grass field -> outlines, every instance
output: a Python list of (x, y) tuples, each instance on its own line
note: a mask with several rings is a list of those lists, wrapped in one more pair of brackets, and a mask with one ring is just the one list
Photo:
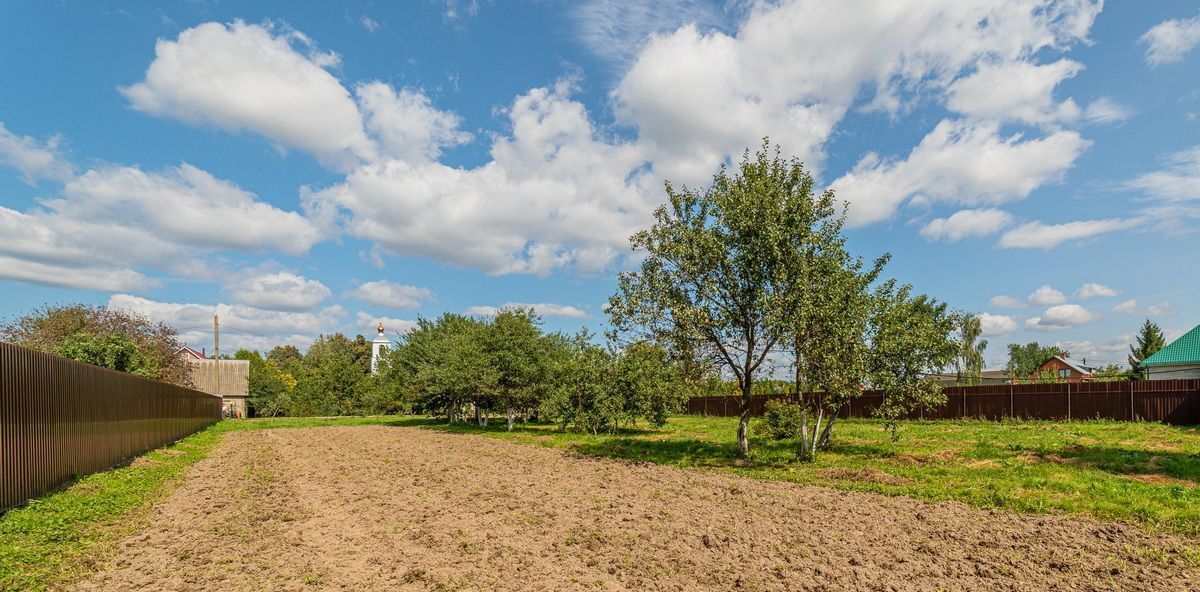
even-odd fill
[(749, 476), (936, 500), (956, 500), (977, 506), (1028, 512), (1063, 513), (1122, 520), (1200, 538), (1200, 435), (1195, 428), (1108, 422), (1026, 422), (1004, 423), (964, 421), (910, 422), (902, 424), (899, 441), (893, 441), (881, 423), (862, 419), (838, 424), (833, 449), (820, 455), (816, 463), (794, 463), (794, 442), (757, 440), (750, 461), (737, 459), (734, 446), (735, 418), (676, 416), (664, 428), (638, 430), (612, 436), (560, 432), (550, 425), (527, 425), (506, 433), (502, 424), (486, 428), (460, 424), (450, 427), (432, 419), (408, 417), (342, 418), (298, 418), (226, 421), (114, 470), (85, 477), (69, 487), (0, 516), (0, 590), (37, 590), (86, 570), (95, 558), (104, 556), (105, 545), (136, 526), (151, 502), (168, 494), (186, 468), (209, 454), (225, 431), (332, 425), (398, 425), (486, 435), (536, 445), (563, 448), (584, 454), (740, 473)]

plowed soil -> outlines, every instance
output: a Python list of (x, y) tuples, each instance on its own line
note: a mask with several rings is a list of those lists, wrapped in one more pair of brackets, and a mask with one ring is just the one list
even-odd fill
[(80, 590), (1052, 590), (1200, 590), (1200, 576), (1181, 556), (1189, 541), (1128, 526), (1080, 519), (991, 512), (953, 503), (935, 503), (751, 479), (725, 474), (585, 458), (561, 451), (482, 437), (406, 428), (375, 426), (230, 432), (212, 457), (194, 466), (178, 489), (154, 509), (144, 529), (124, 539), (104, 570), (75, 585)]

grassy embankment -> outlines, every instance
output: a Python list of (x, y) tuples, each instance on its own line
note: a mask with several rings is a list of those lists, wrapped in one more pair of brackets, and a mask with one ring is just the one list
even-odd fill
[(507, 433), (502, 423), (486, 428), (460, 424), (452, 427), (425, 418), (296, 418), (223, 422), (121, 468), (83, 478), (67, 488), (0, 516), (0, 590), (39, 589), (87, 570), (108, 544), (135, 527), (153, 501), (167, 494), (185, 469), (208, 454), (225, 431), (334, 425), (399, 425), (480, 434), (529, 444), (569, 449), (577, 453), (731, 472), (757, 477), (936, 500), (956, 500), (977, 506), (1028, 512), (1062, 513), (1128, 521), (1200, 538), (1200, 431), (1146, 423), (1085, 422), (997, 422), (954, 421), (903, 423), (896, 442), (878, 421), (856, 420), (838, 425), (834, 447), (812, 463), (794, 463), (795, 442), (757, 440), (750, 461), (737, 459), (733, 445), (736, 419), (693, 417), (674, 417), (667, 426), (612, 435), (565, 433), (547, 425), (527, 425)]

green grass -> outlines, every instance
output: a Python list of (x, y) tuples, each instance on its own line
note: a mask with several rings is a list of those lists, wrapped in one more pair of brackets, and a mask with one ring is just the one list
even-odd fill
[(1005, 422), (947, 421), (902, 423), (899, 440), (894, 442), (880, 421), (860, 420), (841, 422), (836, 429), (833, 449), (819, 455), (815, 463), (794, 462), (795, 442), (756, 439), (750, 461), (738, 460), (734, 444), (735, 418), (679, 416), (660, 429), (634, 430), (612, 436), (562, 432), (547, 425), (522, 425), (507, 433), (502, 421), (485, 428), (416, 417), (288, 418), (223, 422), (122, 467), (82, 478), (64, 489), (42, 497), (0, 516), (0, 590), (38, 590), (69, 580), (90, 569), (109, 544), (136, 527), (154, 501), (170, 493), (185, 469), (210, 453), (224, 432), (274, 428), (369, 425), (411, 426), (460, 433), (474, 433), (530, 444), (568, 449), (583, 454), (729, 472), (755, 477), (934, 500), (956, 500), (980, 507), (1001, 508), (1023, 512), (1072, 514), (1127, 521), (1200, 538), (1200, 433), (1195, 429), (1144, 423), (1090, 422)]

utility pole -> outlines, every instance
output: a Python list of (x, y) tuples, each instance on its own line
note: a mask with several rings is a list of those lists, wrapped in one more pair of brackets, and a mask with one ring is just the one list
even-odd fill
[(215, 384), (215, 394), (220, 395), (220, 364), (219, 335), (219, 325), (218, 316), (214, 314), (213, 322), (214, 344), (214, 354), (216, 375)]

